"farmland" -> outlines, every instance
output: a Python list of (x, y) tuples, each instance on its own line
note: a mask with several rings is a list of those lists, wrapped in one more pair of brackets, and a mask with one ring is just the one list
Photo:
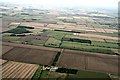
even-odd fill
[(38, 67), (39, 66), (34, 64), (30, 64), (15, 62), (10, 61), (8, 62), (4, 65), (3, 64), (2, 71), (2, 77), (5, 78), (32, 78), (32, 77), (37, 69)]
[(70, 49), (79, 50), (91, 52), (95, 52), (109, 54), (114, 54), (114, 52), (113, 52), (108, 48), (99, 47), (86, 45), (82, 45), (78, 43), (74, 42), (70, 42), (64, 41), (61, 46), (63, 48)]
[(89, 10), (89, 11), (74, 9), (75, 8), (67, 9), (42, 9), (43, 7), (39, 5), (40, 8), (33, 7), (25, 5), (26, 6), (21, 6), (13, 4), (14, 5), (9, 5), (3, 4), (1, 8), (2, 12), (0, 12), (3, 15), (0, 17), (3, 21), (3, 26), (1, 23), (1, 38), (2, 43), (0, 43), (2, 46), (2, 53), (0, 57), (0, 62), (1, 62), (3, 78), (6, 79), (12, 79), (17, 78), (19, 79), (42, 80), (46, 79), (51, 80), (51, 79), (56, 80), (68, 80), (88, 78), (92, 78), (96, 79), (99, 78), (107, 80), (110, 80), (111, 76), (119, 77), (118, 76), (119, 71), (118, 67), (119, 59), (119, 40), (118, 42), (119, 31), (117, 25), (117, 16), (114, 15), (106, 12), (106, 13), (99, 11), (93, 11)]
[(45, 46), (50, 46), (59, 47), (60, 43), (61, 43), (61, 41), (54, 38), (50, 38), (46, 41)]
[(16, 61), (26, 62), (27, 63), (42, 64), (47, 65), (51, 65), (56, 53), (58, 52), (56, 52), (43, 50), (39, 50), (26, 48), (14, 48), (14, 49), (5, 54), (4, 54), (2, 58), (5, 59)]
[[(98, 71), (105, 72), (111, 72), (116, 74), (117, 72), (118, 74), (118, 57), (114, 56), (115, 57), (104, 55), (106, 54), (101, 54), (97, 55), (93, 53), (92, 54), (90, 53), (76, 51), (70, 50), (64, 50), (61, 56), (61, 57), (58, 62), (57, 66), (59, 66), (69, 68), (80, 69), (87, 70), (91, 70), (95, 69)], [(95, 66), (95, 64), (96, 65), (96, 69)], [(98, 66), (99, 64), (99, 67), (97, 67)]]

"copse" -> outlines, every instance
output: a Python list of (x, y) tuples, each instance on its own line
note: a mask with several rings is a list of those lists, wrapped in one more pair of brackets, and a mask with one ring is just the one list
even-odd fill
[(91, 45), (92, 44), (91, 40), (82, 39), (74, 38), (63, 38), (64, 41), (69, 41), (74, 42), (87, 43)]

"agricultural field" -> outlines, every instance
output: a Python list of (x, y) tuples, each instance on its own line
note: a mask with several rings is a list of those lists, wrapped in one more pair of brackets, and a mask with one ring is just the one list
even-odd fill
[(65, 79), (67, 75), (66, 73), (53, 72), (50, 72), (48, 76), (48, 79), (54, 79), (52, 80), (60, 79), (65, 80)]
[(41, 50), (37, 49), (23, 48), (14, 48), (14, 49), (3, 55), (2, 58), (5, 59), (10, 60), (23, 62), (30, 63), (38, 64), (51, 65), (54, 58), (57, 52), (53, 51), (45, 50), (39, 49)]
[(48, 39), (49, 37), (48, 36), (36, 35), (31, 35), (23, 37), (19, 40), (23, 43), (26, 43), (37, 44), (35, 45), (40, 44), (45, 44), (45, 43)]
[(71, 51), (65, 51), (67, 50), (63, 51), (63, 53), (61, 55), (60, 60), (59, 58), (57, 66), (68, 68), (81, 69), (83, 69), (84, 71), (85, 67), (85, 60), (84, 62), (85, 58), (85, 55), (82, 54), (78, 51), (73, 52)]
[[(111, 80), (108, 74), (104, 73), (96, 72), (91, 71), (77, 70), (77, 72), (75, 74), (63, 72), (62, 73), (57, 71), (55, 72), (50, 72), (47, 78), (47, 79), (51, 79), (56, 80), (57, 79), (68, 80), (81, 79), (87, 79), (85, 78), (92, 79), (96, 79), (101, 78), (103, 80)], [(69, 70), (70, 72), (70, 69)], [(71, 69), (71, 71), (72, 71), (72, 70)]]
[(19, 41), (21, 37), (13, 36), (11, 36), (7, 35), (9, 36), (4, 36), (2, 37), (2, 41), (9, 42), (19, 42)]
[(60, 59), (58, 61), (57, 66), (68, 68), (77, 69), (81, 70), (79, 69), (88, 70), (95, 71), (106, 72), (116, 74), (118, 74), (118, 58), (119, 57), (105, 54), (97, 54), (85, 52), (70, 50), (64, 50), (62, 54), (61, 55)]
[(76, 35), (86, 37), (94, 38), (98, 38), (102, 39), (100, 38), (105, 39), (114, 40), (118, 40), (118, 37), (105, 36), (101, 35), (91, 34), (73, 34)]
[(30, 78), (28, 79), (32, 78), (32, 77), (36, 71), (38, 67), (38, 65), (34, 64), (29, 64), (17, 62), (10, 61), (6, 63), (6, 64), (2, 66), (2, 77), (3, 79), (6, 78), (4, 79), (9, 78), (7, 79), (14, 78), (19, 78), (24, 79), (22, 78), (26, 79), (25, 78), (27, 79)]
[(45, 46), (50, 46), (53, 47), (51, 46), (55, 47), (59, 47), (61, 42), (61, 41), (54, 38), (50, 38), (46, 41)]
[(87, 62), (87, 66), (86, 66), (88, 70), (95, 70), (103, 72), (107, 72), (115, 74), (118, 74), (119, 73), (118, 70), (119, 69), (118, 66), (119, 68), (118, 63), (118, 57), (105, 57), (107, 58), (103, 57), (96, 57), (90, 56), (92, 57), (88, 56), (86, 58)]
[(64, 32), (60, 31), (62, 32), (58, 31), (48, 30), (42, 30), (45, 32), (49, 33), (49, 36), (56, 39), (61, 40), (65, 35), (69, 35), (73, 33), (69, 32)]
[[(111, 75), (118, 75), (118, 63), (119, 63), (118, 59), (120, 54), (119, 53), (119, 43), (118, 39), (119, 33), (117, 22), (117, 17), (119, 17), (115, 14), (110, 14), (109, 11), (105, 13), (100, 11), (95, 10), (95, 12), (90, 10), (89, 11), (83, 10), (82, 9), (78, 10), (73, 8), (63, 9), (42, 9), (43, 7), (39, 5), (40, 8), (33, 7), (31, 6), (25, 5), (5, 4), (0, 4), (2, 12), (0, 12), (1, 16), (0, 19), (2, 19), (2, 23), (0, 23), (1, 36), (0, 41), (2, 41), (2, 53), (0, 56), (0, 60), (1, 64), (3, 67), (2, 71), (3, 75), (3, 78), (21, 78), (26, 79), (24, 78), (35, 80), (35, 79), (42, 80), (46, 79), (51, 80), (51, 79), (58, 80), (66, 80), (76, 78), (92, 78), (101, 78), (106, 80), (110, 80)], [(51, 66), (53, 68), (58, 68), (57, 70), (53, 71), (50, 70)], [(75, 69), (76, 73), (73, 74), (73, 73)], [(60, 71), (58, 70), (63, 69)]]
[(78, 50), (90, 52), (94, 52), (108, 54), (113, 54), (114, 56), (115, 53), (113, 51), (112, 52), (110, 48), (100, 47), (88, 45), (85, 45), (77, 42), (73, 42), (63, 41), (60, 47), (62, 48), (69, 49)]
[(4, 54), (10, 50), (11, 50), (15, 47), (9, 46), (2, 45), (2, 56)]
[(78, 74), (70, 74), (68, 75), (66, 80), (68, 79), (69, 80), (76, 79), (74, 78), (81, 79), (79, 78), (85, 79), (83, 78), (94, 79), (100, 79), (101, 78), (103, 80), (111, 80), (109, 76), (107, 75), (109, 74), (95, 72), (89, 71), (81, 71), (81, 70), (76, 73)]

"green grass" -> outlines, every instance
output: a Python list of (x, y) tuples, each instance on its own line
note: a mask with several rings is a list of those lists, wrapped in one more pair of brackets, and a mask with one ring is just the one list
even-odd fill
[(2, 39), (4, 41), (12, 41), (10, 42), (15, 41), (20, 41), (18, 40), (22, 37), (12, 36), (3, 36)]
[[(101, 41), (99, 41), (100, 39), (95, 38), (97, 39), (93, 38), (82, 37), (71, 35), (66, 35), (65, 38), (73, 38), (80, 39), (91, 40), (92, 42), (92, 46), (102, 47), (111, 48), (118, 48), (118, 45), (116, 43), (118, 42), (114, 40), (106, 40), (106, 42), (102, 40), (104, 39), (101, 39)], [(85, 45), (89, 45), (84, 43), (82, 44), (81, 42), (80, 44)]]
[(62, 73), (54, 72), (50, 72), (49, 76), (48, 74), (48, 79), (59, 80), (65, 80), (65, 79), (67, 75), (66, 73)]
[(49, 71), (43, 71), (40, 77), (40, 80), (44, 80), (42, 79), (47, 78)]
[(35, 73), (32, 78), (32, 80), (37, 79), (39, 78), (41, 74), (40, 74), (42, 70), (42, 66), (39, 66), (39, 67)]
[(47, 41), (46, 40), (45, 46), (54, 47), (59, 47), (59, 46), (61, 42), (62, 41), (58, 40), (55, 38), (50, 37)]
[(44, 44), (40, 43), (42, 44), (35, 44), (31, 42), (27, 42), (25, 43), (29, 45), (40, 46), (44, 46)]
[[(108, 76), (108, 74), (105, 74), (105, 73), (99, 73), (99, 72), (91, 72), (91, 71), (78, 71), (77, 74), (70, 74), (66, 77), (70, 79), (70, 78), (96, 78), (97, 80), (98, 78), (102, 78), (102, 80), (110, 80), (110, 77)], [(73, 80), (71, 79), (71, 80)]]
[(92, 45), (95, 46), (101, 47), (114, 48), (118, 48), (118, 45), (114, 43), (110, 43), (102, 42), (92, 41)]
[(106, 38), (106, 42), (117, 43), (118, 43), (118, 40), (107, 40)]
[(43, 32), (48, 32), (50, 37), (55, 38), (59, 40), (60, 40), (65, 36), (63, 35), (68, 35), (69, 33), (69, 35), (73, 33), (67, 32), (56, 31), (50, 30), (46, 30)]
[(63, 41), (63, 44), (62, 42), (61, 48), (65, 48), (70, 49), (78, 50), (91, 52), (95, 52), (109, 54), (114, 54), (113, 50), (112, 52), (111, 49), (102, 47), (99, 47), (87, 45), (83, 45), (79, 43), (75, 42), (71, 42)]

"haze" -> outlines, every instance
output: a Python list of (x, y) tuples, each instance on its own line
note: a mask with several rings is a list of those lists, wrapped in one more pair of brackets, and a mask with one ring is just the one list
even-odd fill
[(102, 7), (111, 8), (117, 8), (119, 0), (103, 0), (105, 1), (101, 0), (83, 0), (85, 1), (81, 0), (68, 0), (70, 1), (66, 0), (23, 0), (25, 1), (19, 0), (0, 0), (0, 2), (8, 2), (21, 4), (25, 4), (40, 5), (44, 6), (57, 7), (74, 7), (72, 6), (77, 7), (81, 6), (86, 7), (99, 7), (104, 8)]

